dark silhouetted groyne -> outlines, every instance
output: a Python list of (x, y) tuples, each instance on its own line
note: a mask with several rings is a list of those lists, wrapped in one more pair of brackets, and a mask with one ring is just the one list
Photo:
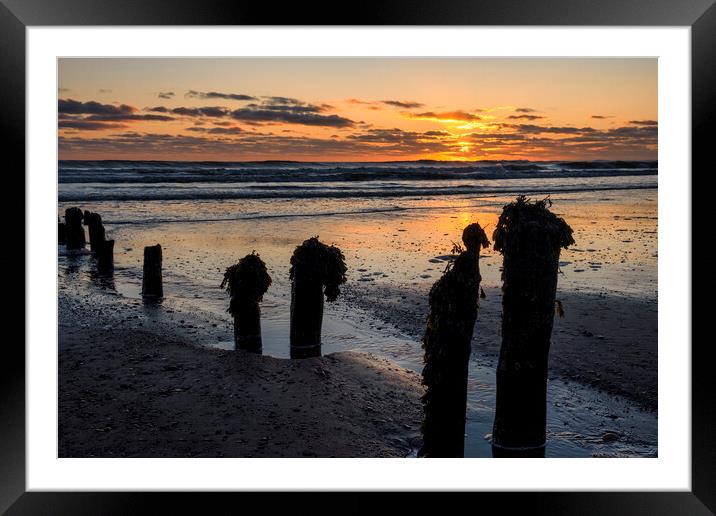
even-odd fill
[(64, 219), (65, 217), (66, 235), (66, 249), (73, 250), (85, 248), (86, 242), (84, 229), (82, 225), (83, 214), (81, 209), (76, 207), (66, 208)]
[(162, 249), (160, 243), (153, 246), (148, 246), (144, 248), (143, 276), (142, 289), (142, 296), (146, 299), (159, 299), (163, 297), (162, 268)]
[(462, 239), (466, 249), (456, 246), (459, 254), (439, 280), (431, 288), (429, 296), (430, 311), (423, 340), (424, 357), (423, 382), (427, 390), (422, 399), (424, 408), (424, 419), (422, 424), (423, 444), (418, 455), (422, 457), (464, 457), (464, 442), (468, 368), (473, 332), (477, 316), (481, 276), (479, 266), (480, 249), (489, 245), (485, 231), (475, 222), (464, 229)]
[(546, 445), (546, 389), (548, 369), (548, 358), (555, 311), (555, 300), (560, 250), (574, 243), (570, 226), (562, 219), (549, 211), (552, 202), (547, 199), (533, 202), (520, 195), (516, 201), (505, 206), (493, 234), (494, 249), (503, 254), (502, 342), (497, 371), (496, 410), (492, 438), (494, 457), (543, 457)]
[(101, 216), (97, 213), (86, 211), (85, 209), (83, 219), (85, 224), (88, 228), (90, 248), (92, 252), (97, 252), (100, 244), (105, 241), (105, 229), (103, 225)]
[(106, 274), (111, 273), (114, 269), (113, 252), (115, 240), (105, 240), (103, 239), (95, 244), (96, 255), (98, 272)]
[(345, 282), (347, 269), (344, 256), (340, 249), (334, 246), (327, 246), (314, 237), (303, 242), (294, 252), (291, 259), (290, 279), (292, 280), (291, 295), (290, 344), (290, 358), (307, 358), (321, 355), (321, 332), (324, 303), (323, 296), (330, 302), (334, 301), (340, 293), (339, 286)]
[(259, 304), (272, 281), (264, 263), (256, 252), (244, 257), (236, 264), (226, 269), (221, 287), (226, 289), (230, 297), (228, 312), (232, 314), (234, 321), (234, 339), (236, 348), (260, 354), (262, 350), (260, 315), (260, 308)]
[(66, 243), (66, 224), (62, 222), (60, 222), (58, 217), (58, 245), (65, 245)]

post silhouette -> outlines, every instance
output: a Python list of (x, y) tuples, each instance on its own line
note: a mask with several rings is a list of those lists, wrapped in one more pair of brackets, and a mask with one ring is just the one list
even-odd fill
[(560, 250), (574, 243), (570, 226), (562, 219), (549, 211), (552, 202), (548, 199), (532, 202), (520, 195), (516, 201), (505, 206), (493, 234), (494, 249), (503, 254), (502, 342), (497, 370), (496, 408), (492, 438), (492, 449), (494, 457), (544, 457), (546, 444), (546, 394), (549, 350), (555, 310), (555, 300)]
[(321, 332), (324, 303), (323, 296), (330, 302), (334, 301), (340, 293), (339, 286), (345, 282), (347, 269), (344, 256), (340, 249), (334, 246), (328, 246), (320, 242), (316, 236), (305, 241), (295, 249), (291, 259), (290, 279), (292, 280), (291, 295), (290, 348), (290, 358), (307, 358), (321, 355)]
[(143, 298), (150, 299), (158, 299), (163, 297), (162, 270), (162, 249), (160, 243), (153, 246), (148, 246), (144, 248), (143, 276), (142, 291)]
[(103, 225), (101, 216), (97, 213), (90, 212), (85, 209), (83, 220), (84, 218), (84, 223), (88, 228), (90, 247), (91, 251), (97, 252), (101, 243), (105, 241), (105, 229)]
[(459, 253), (443, 275), (431, 288), (429, 296), (430, 311), (423, 340), (424, 358), (423, 383), (427, 389), (423, 397), (424, 417), (421, 428), (423, 435), (423, 444), (417, 455), (421, 457), (463, 457), (465, 427), (468, 367), (474, 326), (476, 321), (481, 278), (479, 266), (480, 249), (489, 245), (485, 232), (476, 222), (464, 228), (462, 239), (466, 249), (456, 246)]
[(272, 281), (266, 269), (265, 262), (254, 252), (243, 258), (236, 264), (226, 269), (220, 288), (225, 288), (230, 296), (230, 303), (227, 311), (232, 314), (234, 321), (234, 334), (235, 348), (261, 354), (262, 346), (259, 304)]
[(66, 243), (66, 224), (62, 222), (60, 222), (58, 217), (58, 245), (65, 245)]
[(64, 219), (65, 217), (66, 235), (66, 248), (69, 250), (83, 249), (86, 243), (84, 229), (82, 225), (83, 214), (80, 208), (73, 207), (66, 209)]
[(114, 270), (113, 257), (114, 240), (103, 240), (95, 244), (97, 263), (97, 271), (104, 274), (110, 273)]

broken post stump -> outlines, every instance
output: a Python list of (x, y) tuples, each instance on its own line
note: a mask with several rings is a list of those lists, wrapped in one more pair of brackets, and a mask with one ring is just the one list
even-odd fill
[(232, 314), (234, 321), (234, 336), (235, 348), (261, 354), (262, 348), (260, 313), (260, 308), (259, 304), (272, 281), (267, 271), (265, 264), (257, 253), (253, 252), (243, 258), (236, 264), (226, 269), (220, 288), (225, 288), (230, 296), (230, 303), (227, 311)]
[(429, 294), (430, 309), (423, 341), (424, 356), (423, 383), (427, 389), (423, 397), (424, 417), (421, 428), (423, 435), (423, 444), (417, 455), (421, 457), (463, 457), (466, 411), (468, 369), (473, 331), (477, 316), (481, 277), (479, 266), (480, 247), (487, 247), (489, 243), (484, 231), (476, 222), (465, 227), (462, 238), (467, 250), (456, 245), (454, 249), (460, 253), (455, 260), (449, 264), (444, 274), (432, 287)]
[(107, 273), (112, 272), (114, 268), (113, 263), (113, 251), (115, 240), (103, 240), (95, 244), (98, 273)]
[(62, 222), (61, 223), (58, 218), (58, 245), (65, 245), (66, 243), (66, 224)]
[(492, 437), (493, 457), (544, 457), (546, 444), (546, 396), (549, 350), (553, 325), (560, 250), (574, 243), (570, 226), (562, 219), (549, 211), (552, 202), (548, 199), (532, 202), (520, 195), (516, 201), (505, 206), (493, 234), (494, 249), (503, 254), (502, 341), (497, 369), (496, 408)]
[(290, 325), (290, 358), (307, 358), (321, 355), (321, 333), (324, 302), (323, 295), (329, 303), (334, 301), (340, 293), (339, 286), (345, 282), (347, 269), (344, 256), (340, 249), (334, 246), (328, 246), (320, 242), (316, 236), (305, 241), (295, 249), (291, 259), (290, 279), (292, 279)]
[(100, 243), (105, 241), (105, 229), (103, 225), (101, 216), (97, 213), (90, 212), (85, 209), (84, 216), (84, 224), (88, 226), (89, 239), (91, 252), (97, 252)]
[(144, 248), (143, 276), (142, 291), (143, 298), (163, 298), (162, 271), (162, 249), (160, 243), (153, 246), (148, 246)]
[(66, 248), (69, 250), (80, 249), (84, 248), (86, 243), (84, 229), (82, 225), (83, 214), (81, 209), (76, 207), (73, 207), (66, 209), (64, 219), (65, 217), (66, 233)]

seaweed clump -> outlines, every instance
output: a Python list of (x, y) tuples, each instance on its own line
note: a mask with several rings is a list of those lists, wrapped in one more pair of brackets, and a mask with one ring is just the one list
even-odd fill
[(236, 264), (227, 268), (220, 286), (226, 290), (230, 296), (230, 302), (227, 311), (232, 314), (234, 321), (234, 340), (236, 348), (255, 353), (261, 353), (262, 345), (260, 317), (261, 316), (259, 303), (272, 282), (265, 265), (265, 264), (255, 251), (243, 258)]
[(467, 377), (473, 331), (477, 316), (481, 277), (479, 267), (479, 249), (490, 246), (487, 236), (480, 224), (472, 223), (463, 230), (462, 240), (466, 249), (456, 244), (455, 248), (459, 253), (440, 279), (432, 287), (429, 294), (430, 310), (422, 343), (424, 354), (423, 384), (427, 388), (422, 400), (424, 408), (424, 418), (421, 428), (423, 435), (423, 445), (419, 453), (420, 457), (462, 457), (464, 453), (464, 433), (466, 409)]
[(531, 236), (537, 229), (545, 240), (545, 248), (550, 249), (565, 248), (575, 243), (572, 235), (574, 230), (561, 218), (548, 210), (553, 204), (549, 197), (538, 201), (531, 201), (523, 195), (519, 195), (515, 201), (505, 206), (493, 233), (494, 249), (502, 253), (520, 252), (520, 247), (532, 242)]
[(226, 269), (220, 288), (225, 289), (231, 298), (227, 312), (234, 314), (240, 309), (241, 304), (262, 302), (263, 296), (273, 281), (267, 271), (265, 264), (258, 254), (254, 251)]
[(304, 241), (301, 245), (296, 248), (290, 260), (291, 265), (289, 276), (293, 282), (299, 274), (302, 281), (323, 285), (326, 300), (330, 302), (335, 301), (340, 293), (340, 285), (346, 282), (347, 267), (345, 263), (345, 258), (341, 250), (333, 245), (329, 246), (320, 242), (317, 236)]

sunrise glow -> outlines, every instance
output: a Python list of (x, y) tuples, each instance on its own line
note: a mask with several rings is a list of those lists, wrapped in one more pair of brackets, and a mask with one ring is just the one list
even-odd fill
[(657, 61), (652, 59), (372, 59), (301, 58), (297, 59), (134, 59), (62, 59), (59, 63), (58, 121), (60, 159), (227, 160), (381, 161), (426, 159), (447, 160), (529, 159), (534, 160), (653, 159), (657, 157)]

